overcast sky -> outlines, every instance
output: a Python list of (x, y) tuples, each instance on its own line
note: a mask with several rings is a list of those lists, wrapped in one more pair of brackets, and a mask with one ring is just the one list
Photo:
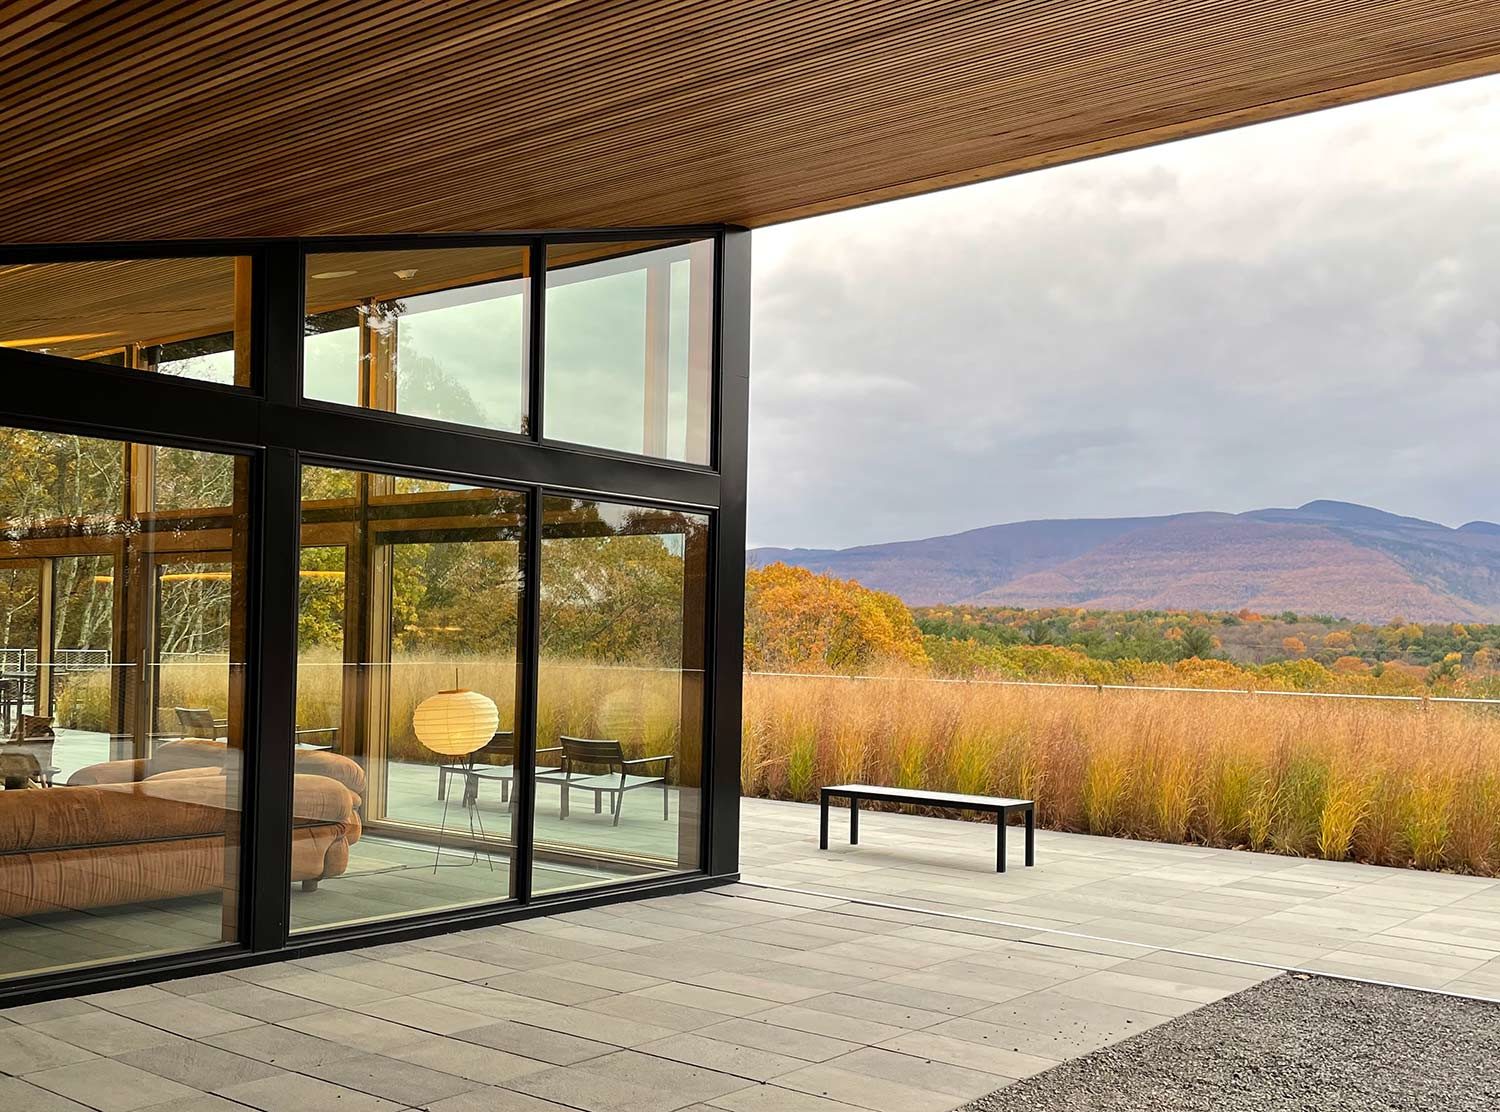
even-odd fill
[(1203, 509), (1235, 511), (1332, 497), (1453, 524), (1500, 515), (1500, 77), (1487, 78), (759, 231), (755, 233), (749, 543), (828, 548), (928, 536), (1024, 518), (1151, 514)]

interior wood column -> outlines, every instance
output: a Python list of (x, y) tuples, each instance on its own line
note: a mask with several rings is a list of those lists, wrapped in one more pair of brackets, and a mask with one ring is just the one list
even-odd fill
[(253, 276), (252, 259), (248, 256), (235, 257), (234, 289), (234, 382), (235, 386), (248, 387), (252, 385), (251, 341), (252, 329), (252, 280)]
[(686, 460), (695, 463), (710, 463), (714, 353), (714, 247), (712, 241), (697, 241), (690, 245), (686, 401)]
[(652, 261), (646, 268), (643, 453), (660, 459), (668, 456), (670, 372), (671, 292), (671, 265), (663, 261)]

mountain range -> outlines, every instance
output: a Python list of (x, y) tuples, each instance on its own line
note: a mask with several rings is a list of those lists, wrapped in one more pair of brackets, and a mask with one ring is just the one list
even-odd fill
[(1195, 512), (1149, 517), (1037, 520), (995, 525), (946, 536), (841, 549), (757, 548), (746, 554), (751, 567), (779, 561), (847, 578), (896, 594), (911, 606), (953, 603), (1019, 607), (1064, 606), (1097, 609), (1187, 609), (1317, 613), (1364, 621), (1500, 621), (1500, 524), (1477, 520), (1457, 528), (1347, 502), (1317, 500), (1295, 508), (1270, 508), (1239, 513)]

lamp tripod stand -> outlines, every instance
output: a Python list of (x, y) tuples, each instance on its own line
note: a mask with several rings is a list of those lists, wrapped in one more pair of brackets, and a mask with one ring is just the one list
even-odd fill
[[(490, 869), (494, 868), (477, 803), (479, 778), (472, 770), (472, 756), (494, 737), (499, 721), (497, 705), (484, 695), (454, 685), (454, 689), (442, 691), (424, 700), (416, 709), (413, 716), (413, 729), (419, 741), (431, 751), (451, 760), (466, 758), (468, 766), (463, 770), (464, 784), (462, 803), (468, 815), (473, 854), (469, 865), (477, 863), (480, 844), (484, 845)], [(444, 805), (434, 863), (434, 873), (440, 865), (451, 793), (444, 793)]]
[[(479, 778), (465, 770), (461, 804), (468, 813), (470, 837), (473, 842), (473, 852), (469, 865), (477, 864), (481, 844), (485, 847), (484, 852), (490, 871), (494, 870), (493, 858), (489, 851), (487, 836), (484, 830), (477, 802)], [(444, 806), (434, 863), (434, 874), (439, 866), (446, 826), (446, 819), (451, 799), (451, 793), (445, 793)]]

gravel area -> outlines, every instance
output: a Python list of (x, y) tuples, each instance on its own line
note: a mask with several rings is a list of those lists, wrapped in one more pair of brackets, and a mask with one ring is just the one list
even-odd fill
[(1255, 1112), (1493, 1111), (1500, 1107), (1500, 1004), (1302, 975), (1283, 975), (1106, 1049), (1066, 1063), (969, 1104), (961, 1112)]

